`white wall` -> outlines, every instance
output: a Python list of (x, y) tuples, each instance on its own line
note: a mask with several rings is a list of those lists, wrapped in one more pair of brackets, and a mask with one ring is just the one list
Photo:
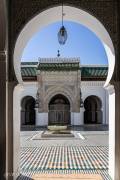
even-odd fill
[(106, 105), (105, 109), (106, 115), (106, 124), (109, 124), (109, 94), (107, 88), (106, 90)]
[[(87, 82), (88, 81), (83, 81), (81, 82), (81, 86), (83, 101), (89, 96), (91, 95), (95, 95), (99, 97), (101, 99), (102, 103), (103, 118), (103, 122), (104, 124), (108, 123), (108, 94), (104, 88), (103, 89), (104, 81), (100, 82), (95, 81), (91, 81)], [(35, 83), (25, 83), (24, 88), (22, 88), (22, 94), (21, 92), (19, 102), (18, 104), (20, 104), (21, 100), (26, 96), (31, 96), (35, 98), (36, 98), (37, 88), (37, 82)], [(84, 124), (84, 107), (80, 109), (80, 113), (71, 112), (71, 124), (74, 125), (80, 125)], [(36, 108), (36, 126), (47, 126), (48, 122), (48, 113), (38, 113), (38, 111)]]
[(13, 143), (14, 141), (13, 148), (13, 155), (14, 153), (13, 162), (13, 168), (14, 180), (16, 180), (16, 179), (20, 172), (19, 167), (20, 169), (20, 130), (21, 114), (21, 102), (22, 98), (29, 95), (34, 97), (35, 99), (37, 88), (37, 84), (33, 82), (34, 83), (25, 83), (24, 86), (23, 86), (19, 84), (15, 87), (14, 91), (13, 100)]
[[(102, 100), (103, 108), (103, 118), (106, 123), (105, 119), (107, 116), (107, 123), (109, 119), (109, 135), (110, 133), (109, 140), (109, 172), (111, 176), (114, 180), (114, 171), (115, 165), (114, 167), (115, 159), (115, 97), (114, 88), (108, 88), (106, 91), (103, 87), (104, 82), (82, 82), (81, 85), (83, 100), (85, 100), (88, 96), (92, 95), (96, 95), (97, 96)], [(20, 84), (16, 86), (14, 90), (13, 103), (13, 140), (14, 144), (13, 151), (14, 156), (13, 163), (13, 167), (14, 169), (13, 174), (17, 176), (14, 176), (14, 180), (15, 180), (18, 175), (19, 175), (20, 155), (20, 118), (21, 106), (21, 102), (22, 98), (29, 95), (35, 98), (36, 97), (37, 87), (38, 89), (37, 83), (33, 82), (34, 83), (24, 83), (24, 86), (20, 85)], [(83, 107), (80, 112), (81, 113), (71, 113), (71, 120), (73, 125), (81, 125), (83, 121), (83, 117), (84, 109)], [(37, 125), (40, 125), (40, 118), (42, 121), (41, 125), (47, 125), (48, 121), (48, 114), (46, 113), (42, 114), (42, 119), (41, 116), (38, 112), (37, 115), (37, 120), (36, 118)], [(109, 111), (109, 115), (107, 114)], [(104, 111), (107, 110), (106, 112)]]
[(36, 126), (47, 126), (48, 124), (48, 113), (38, 113), (38, 110), (36, 110)]
[[(108, 97), (106, 97), (106, 91), (103, 87), (104, 83), (104, 81), (82, 81), (81, 84), (81, 88), (83, 101), (85, 101), (85, 100), (88, 96), (93, 95), (97, 96), (101, 99), (102, 103), (103, 119), (103, 124), (106, 124), (106, 102), (108, 102)], [(84, 108), (82, 108), (81, 111), (81, 118), (84, 117), (83, 112), (84, 114)]]
[(79, 125), (83, 125), (84, 122), (83, 117), (84, 119), (83, 114), (83, 113), (81, 109), (80, 113), (75, 112), (71, 112), (71, 125), (75, 125), (75, 126)]
[[(103, 119), (103, 123), (106, 124), (108, 123), (108, 95), (107, 91), (103, 88), (104, 82), (104, 81), (99, 82), (95, 81), (83, 81), (81, 82), (81, 86), (83, 101), (89, 96), (91, 95), (95, 95), (99, 97), (101, 99), (102, 103)], [(37, 81), (35, 84), (35, 82), (33, 83), (25, 83), (24, 88), (22, 88), (22, 93), (20, 95), (19, 103), (18, 103), (19, 105), (23, 97), (28, 96), (28, 95), (33, 97), (36, 98), (36, 94), (38, 86), (37, 85)], [(80, 109), (80, 113), (71, 112), (71, 124), (74, 125), (80, 125), (84, 124), (84, 107)], [(48, 113), (38, 113), (38, 111), (36, 108), (36, 125), (39, 126), (46, 126), (48, 123)]]
[(109, 111), (108, 117), (109, 115), (109, 173), (112, 178), (112, 180), (116, 179), (115, 178), (115, 92), (114, 87), (113, 85), (109, 85), (107, 88), (108, 95), (109, 99), (109, 109), (108, 113)]

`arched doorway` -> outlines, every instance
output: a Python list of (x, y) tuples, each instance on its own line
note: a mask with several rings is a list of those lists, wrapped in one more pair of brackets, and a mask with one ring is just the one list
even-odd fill
[(24, 125), (35, 125), (35, 99), (31, 96), (27, 96), (23, 98), (21, 104), (21, 126)]
[(84, 102), (84, 109), (85, 107), (84, 116), (84, 123), (87, 124), (102, 124), (102, 116), (103, 116), (101, 108), (102, 107), (102, 103), (100, 99), (99, 98), (99, 97), (93, 95), (88, 97), (87, 97)]
[[(76, 22), (79, 22), (83, 24), (87, 27), (91, 29), (101, 40), (103, 43), (104, 47), (105, 47), (109, 62), (109, 72), (107, 78), (107, 82), (106, 80), (105, 86), (107, 86), (112, 76), (114, 70), (115, 58), (114, 49), (111, 38), (110, 37), (107, 31), (104, 27), (100, 22), (99, 20), (94, 17), (90, 17), (92, 16), (86, 12), (76, 8), (67, 6), (65, 10), (66, 13), (67, 11), (65, 18), (67, 20), (72, 20)], [(53, 7), (55, 8), (48, 9), (47, 11), (44, 11), (34, 18), (28, 23), (26, 25), (22, 31), (21, 32), (18, 38), (15, 46), (14, 57), (14, 64), (16, 76), (20, 84), (21, 83), (23, 86), (24, 84), (22, 81), (20, 70), (20, 63), (21, 55), (26, 44), (28, 40), (39, 28), (44, 26), (49, 23), (52, 22), (58, 21), (61, 16), (61, 8), (57, 7)], [(13, 169), (17, 169), (18, 167), (16, 162), (17, 162), (19, 152), (16, 152), (16, 143), (15, 143), (14, 144), (14, 150), (16, 153), (17, 154), (14, 153), (14, 157), (15, 161), (14, 166), (15, 168)], [(110, 118), (110, 132), (114, 130), (113, 127), (115, 126), (111, 126), (111, 124), (114, 124), (114, 121)], [(113, 142), (112, 143), (110, 138), (110, 143), (112, 148), (114, 149)], [(14, 125), (16, 128), (16, 120), (14, 117)], [(113, 172), (113, 170), (114, 166), (110, 171)], [(16, 132), (14, 129), (14, 134), (16, 134)], [(111, 156), (108, 157), (112, 158), (110, 157), (113, 156), (111, 152)], [(17, 140), (15, 142), (17, 142), (18, 141), (16, 137), (15, 139)], [(114, 133), (111, 134), (114, 136)], [(43, 22), (43, 18), (44, 16), (44, 20)], [(52, 19), (52, 17), (54, 18), (56, 19)], [(113, 140), (114, 142), (114, 138), (113, 136)], [(18, 133), (19, 129), (17, 132)], [(60, 8), (60, 12), (59, 10)], [(88, 20), (89, 18), (89, 22)], [(33, 25), (34, 23), (34, 27)]]
[(51, 125), (70, 125), (70, 105), (69, 101), (64, 95), (60, 94), (56, 95), (51, 99), (51, 101), (49, 103), (49, 120), (48, 124)]

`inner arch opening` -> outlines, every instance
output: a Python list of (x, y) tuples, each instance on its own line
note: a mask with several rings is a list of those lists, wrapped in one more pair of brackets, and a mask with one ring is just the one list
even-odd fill
[[(42, 28), (49, 24), (49, 23), (53, 23), (57, 21), (61, 20), (61, 7), (59, 6), (57, 7), (51, 8), (39, 14), (30, 21), (29, 21), (21, 32), (16, 42), (14, 53), (14, 67), (17, 79), (18, 79), (18, 82), (22, 84), (23, 83), (21, 75), (21, 69), (20, 71), (21, 62), (20, 62), (23, 51), (27, 43), (32, 36)], [(80, 9), (75, 8), (73, 7), (65, 6), (65, 8), (66, 14), (65, 19), (68, 20), (83, 24), (96, 34), (102, 42), (106, 51), (109, 63), (109, 70), (107, 80), (105, 84), (106, 86), (108, 85), (110, 81), (114, 70), (115, 60), (114, 48), (112, 42), (112, 41), (107, 31), (104, 27), (100, 22), (100, 21), (86, 12)], [(18, 158), (18, 154), (16, 153), (14, 160)], [(14, 153), (16, 149), (16, 144), (14, 144)], [(14, 167), (16, 167), (16, 164), (14, 164)], [(16, 141), (17, 143), (17, 139), (16, 137)], [(14, 126), (16, 127), (15, 123)], [(19, 128), (18, 131), (16, 132), (19, 132)], [(14, 121), (16, 124), (15, 120)], [(88, 20), (89, 18), (89, 22)]]
[[(20, 66), (21, 64), (20, 60), (22, 56), (23, 50), (31, 37), (42, 28), (50, 24), (61, 20), (61, 6), (56, 7), (52, 8), (51, 8), (45, 11), (44, 11), (36, 16), (30, 21), (29, 21), (21, 32), (18, 38), (15, 46), (14, 55), (14, 65), (16, 76), (19, 82), (19, 83), (23, 83), (21, 75), (21, 71)], [(115, 60), (114, 49), (111, 38), (110, 37), (107, 31), (101, 23), (101, 22), (94, 17), (88, 13), (80, 9), (68, 6), (64, 6), (64, 10), (66, 13), (64, 20), (68, 20), (79, 23), (87, 27), (97, 35), (102, 42), (104, 47), (105, 48), (109, 63), (109, 67), (107, 79), (105, 85), (106, 86), (108, 85), (112, 77), (112, 75), (114, 70)], [(89, 18), (89, 22), (88, 20)]]
[(70, 125), (70, 104), (69, 100), (65, 96), (61, 94), (58, 94), (53, 97), (52, 98), (49, 103), (49, 116), (48, 116), (49, 118), (48, 119), (49, 123), (47, 124), (52, 125)]
[(85, 111), (84, 112), (84, 123), (87, 124), (102, 124), (103, 118), (103, 114), (101, 109), (102, 107), (102, 102), (99, 97), (92, 95), (93, 96), (89, 96), (85, 99), (84, 104)]
[(31, 96), (26, 96), (22, 99), (21, 104), (21, 127), (24, 126), (31, 125), (35, 125), (35, 99)]

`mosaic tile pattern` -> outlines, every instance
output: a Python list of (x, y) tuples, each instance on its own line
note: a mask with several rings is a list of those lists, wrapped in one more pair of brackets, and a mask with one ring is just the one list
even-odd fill
[(43, 170), (107, 170), (108, 168), (108, 147), (103, 147), (95, 146), (97, 147), (91, 146), (92, 147), (84, 146), (79, 146), (81, 147), (75, 146), (72, 147), (68, 146), (57, 146), (55, 147), (45, 147), (21, 148), (21, 160), (20, 164), (22, 171), (38, 171), (36, 172)]
[[(108, 132), (85, 132), (81, 132), (81, 134), (85, 137), (85, 141), (75, 136), (75, 138), (53, 139), (45, 140), (47, 139), (33, 140), (33, 139), (37, 134), (43, 133), (38, 131), (39, 132), (22, 132), (21, 135), (21, 159), (20, 163), (21, 169), (21, 176), (17, 179), (20, 180), (32, 180), (32, 176), (37, 173), (38, 174), (44, 173), (47, 174), (53, 173), (60, 174), (74, 174), (78, 173), (95, 174), (100, 174), (103, 178), (103, 180), (111, 180), (111, 179), (108, 174)], [(73, 132), (77, 134), (77, 131)]]

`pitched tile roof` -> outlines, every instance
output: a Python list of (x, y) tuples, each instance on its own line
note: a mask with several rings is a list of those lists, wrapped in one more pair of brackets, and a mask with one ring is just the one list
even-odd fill
[[(60, 70), (75, 70), (79, 68), (79, 63), (63, 63), (65, 64), (61, 63), (45, 63), (39, 64), (39, 67), (38, 65), (37, 67), (38, 63), (39, 62), (22, 62), (21, 65), (21, 69), (22, 77), (36, 77), (37, 73), (37, 68), (38, 66), (38, 69), (43, 70), (55, 70), (53, 69)], [(84, 78), (106, 78), (107, 76), (108, 71), (108, 67), (106, 66), (101, 65), (103, 66), (98, 65), (100, 66), (95, 66), (89, 65), (91, 66), (82, 66), (80, 67), (81, 73), (81, 77)]]

